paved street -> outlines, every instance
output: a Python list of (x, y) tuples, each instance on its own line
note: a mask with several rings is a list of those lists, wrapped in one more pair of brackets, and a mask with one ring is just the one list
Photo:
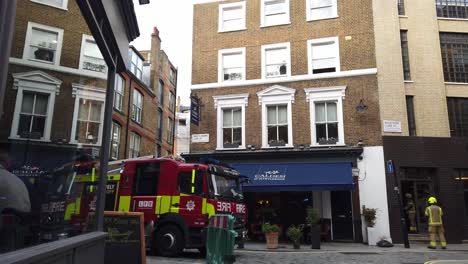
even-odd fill
[[(236, 263), (245, 264), (302, 264), (307, 264), (311, 263), (318, 264), (326, 263), (353, 264), (364, 264), (368, 263), (389, 264), (423, 264), (431, 261), (431, 264), (458, 263), (464, 263), (468, 264), (468, 251), (466, 246), (460, 245), (453, 246), (446, 251), (438, 250), (434, 251), (428, 250), (422, 245), (414, 246), (410, 249), (405, 249), (400, 246), (388, 249), (384, 249), (373, 247), (369, 247), (357, 244), (338, 245), (334, 244), (324, 246), (321, 250), (310, 250), (307, 246), (298, 251), (294, 251), (286, 246), (275, 251), (264, 251), (261, 244), (252, 245), (246, 250), (236, 250)], [(200, 256), (196, 251), (191, 251), (185, 253), (181, 258), (166, 258), (150, 256), (146, 259), (148, 264), (196, 263), (205, 263), (205, 259)]]

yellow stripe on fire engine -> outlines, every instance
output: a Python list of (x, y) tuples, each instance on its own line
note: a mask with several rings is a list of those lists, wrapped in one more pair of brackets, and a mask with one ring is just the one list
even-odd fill
[(131, 197), (129, 196), (121, 196), (119, 202), (119, 206), (118, 211), (123, 212), (129, 212), (130, 207)]
[(157, 196), (156, 199), (155, 214), (160, 214), (160, 209), (162, 200), (162, 196)]
[(160, 214), (168, 213), (170, 211), (171, 201), (171, 196), (161, 196), (160, 208), (159, 213)]
[(207, 203), (207, 213), (209, 217), (209, 218), (214, 215), (215, 215), (215, 208), (213, 204)]
[(173, 213), (177, 213), (177, 214), (179, 213), (180, 201), (180, 196), (172, 196), (171, 203), (170, 212)]
[(207, 208), (206, 210), (207, 204), (207, 199), (205, 198), (203, 198), (202, 203), (202, 214), (206, 214), (207, 212)]

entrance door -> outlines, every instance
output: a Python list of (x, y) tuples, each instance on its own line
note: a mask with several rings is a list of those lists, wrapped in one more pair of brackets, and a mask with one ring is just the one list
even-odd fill
[(411, 194), (413, 200), (416, 208), (416, 215), (417, 233), (426, 233), (428, 227), (427, 218), (425, 215), (425, 209), (427, 206), (427, 198), (434, 194), (433, 185), (432, 181), (420, 180), (402, 180), (402, 191), (401, 195), (405, 205), (408, 201), (407, 202), (406, 194)]
[(331, 191), (332, 220), (333, 240), (353, 240), (354, 236), (353, 224), (352, 219), (351, 191)]

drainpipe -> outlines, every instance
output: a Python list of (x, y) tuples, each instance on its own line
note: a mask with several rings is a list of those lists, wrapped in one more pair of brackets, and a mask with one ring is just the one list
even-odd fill
[(4, 96), (5, 92), (8, 73), (8, 66), (12, 43), (15, 22), (16, 10), (16, 0), (9, 0), (7, 1), (0, 1), (0, 32), (2, 32), (0, 35), (0, 63), (1, 67), (0, 72), (0, 119), (3, 115), (3, 106)]

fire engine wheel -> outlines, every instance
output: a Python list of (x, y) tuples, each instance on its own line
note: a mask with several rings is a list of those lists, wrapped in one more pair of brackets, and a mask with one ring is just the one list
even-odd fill
[(156, 254), (167, 257), (173, 257), (179, 255), (182, 251), (184, 247), (184, 240), (183, 235), (179, 228), (175, 226), (171, 225), (166, 225), (157, 230), (155, 236), (155, 240), (154, 247)]

